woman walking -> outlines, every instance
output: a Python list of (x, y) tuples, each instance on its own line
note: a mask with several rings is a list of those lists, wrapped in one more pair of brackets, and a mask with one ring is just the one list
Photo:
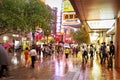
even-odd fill
[(25, 62), (25, 66), (27, 67), (29, 59), (29, 51), (27, 46), (25, 50), (24, 50)]

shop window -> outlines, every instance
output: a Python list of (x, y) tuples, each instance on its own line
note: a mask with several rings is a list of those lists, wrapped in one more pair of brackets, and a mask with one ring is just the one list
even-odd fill
[(68, 15), (64, 15), (64, 19), (68, 19)]
[(75, 13), (74, 18), (77, 18), (77, 15)]
[(73, 19), (73, 14), (71, 14), (70, 17), (70, 19)]

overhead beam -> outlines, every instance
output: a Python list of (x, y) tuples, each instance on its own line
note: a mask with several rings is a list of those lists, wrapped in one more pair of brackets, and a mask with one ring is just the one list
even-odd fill
[(81, 24), (81, 26), (84, 26), (87, 32), (90, 32), (90, 28), (87, 23), (85, 18), (82, 5), (80, 0), (70, 0), (71, 3), (75, 11), (77, 16), (80, 20)]

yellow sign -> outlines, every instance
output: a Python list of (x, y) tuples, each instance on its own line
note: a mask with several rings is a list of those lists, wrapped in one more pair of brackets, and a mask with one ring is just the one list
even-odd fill
[(74, 11), (74, 10), (69, 0), (65, 0), (63, 3), (63, 11), (65, 12)]
[(45, 0), (39, 0), (41, 1), (45, 3)]

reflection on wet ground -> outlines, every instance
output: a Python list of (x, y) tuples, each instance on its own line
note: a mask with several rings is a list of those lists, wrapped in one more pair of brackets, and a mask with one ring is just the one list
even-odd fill
[(50, 56), (44, 59), (44, 58), (39, 59), (41, 60), (36, 61), (35, 68), (35, 69), (30, 68), (30, 66), (26, 67), (22, 64), (24, 63), (22, 62), (16, 65), (12, 65), (10, 68), (10, 77), (6, 78), (2, 78), (5, 80), (120, 80), (120, 76), (119, 78), (120, 73), (120, 69), (115, 69), (113, 66), (113, 69), (108, 69), (106, 64), (101, 65), (100, 62), (99, 58), (96, 56), (94, 56), (94, 59), (89, 59), (87, 63), (82, 63), (81, 53), (79, 53), (77, 59), (75, 56), (71, 55), (70, 54), (68, 60), (67, 58), (66, 60), (64, 55), (57, 57), (53, 54), (50, 58)]

